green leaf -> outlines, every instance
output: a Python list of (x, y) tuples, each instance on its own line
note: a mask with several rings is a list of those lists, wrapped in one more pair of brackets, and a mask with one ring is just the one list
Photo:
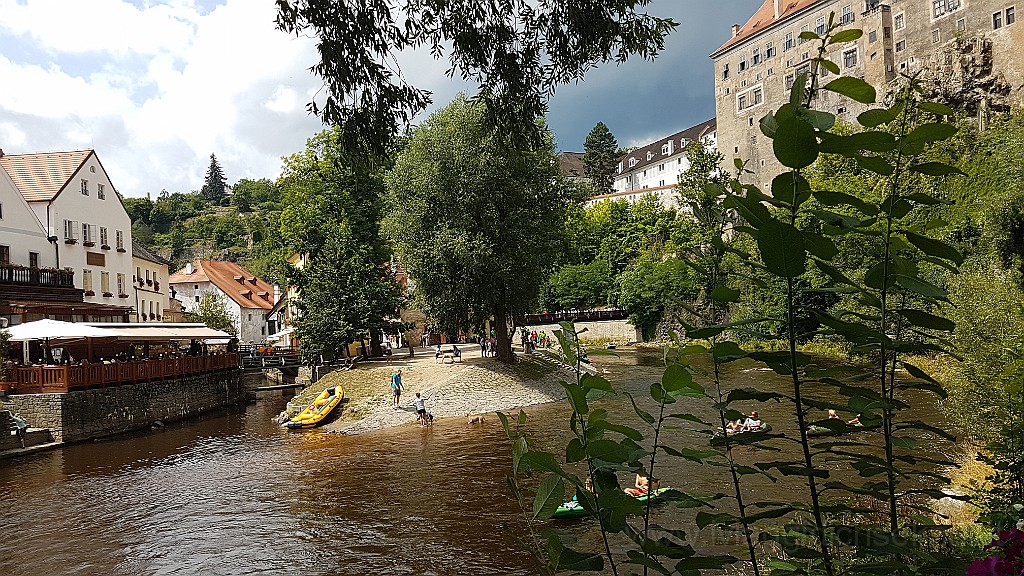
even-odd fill
[(966, 175), (965, 173), (953, 166), (938, 162), (924, 162), (926, 163), (917, 164), (910, 166), (910, 170), (919, 173), (932, 176), (944, 176), (954, 174)]
[(802, 231), (804, 238), (806, 247), (809, 253), (822, 259), (828, 260), (833, 258), (840, 253), (836, 245), (831, 239), (820, 234), (806, 231)]
[[(794, 83), (790, 90), (790, 99), (789, 103), (792, 108), (799, 108), (803, 101), (804, 96), (806, 93), (806, 86), (808, 78), (808, 73), (801, 73), (796, 76)], [(778, 119), (778, 114), (776, 114), (776, 118)]]
[(894, 168), (891, 164), (884, 159), (878, 156), (868, 156), (858, 155), (856, 158), (857, 164), (862, 168), (881, 175), (886, 176), (893, 174)]
[(772, 198), (783, 201), (791, 206), (797, 207), (811, 196), (811, 188), (809, 183), (801, 174), (794, 172), (783, 172), (774, 178), (771, 185)]
[(715, 362), (720, 363), (724, 363), (734, 361), (746, 357), (747, 353), (738, 346), (735, 342), (727, 341), (717, 343), (711, 347), (712, 356)]
[(847, 29), (838, 32), (830, 38), (828, 44), (834, 44), (854, 41), (860, 38), (863, 34), (862, 30), (858, 29)]
[(568, 443), (566, 447), (566, 462), (571, 463), (583, 461), (586, 457), (586, 452), (581, 441), (577, 438), (573, 438)]
[(545, 519), (550, 518), (557, 508), (564, 502), (565, 488), (564, 481), (557, 476), (552, 475), (544, 478), (540, 483), (537, 489), (533, 504), (533, 519)]
[(769, 272), (784, 278), (796, 278), (805, 272), (807, 255), (802, 234), (794, 226), (771, 219), (765, 222), (758, 235), (757, 243), (764, 263)]
[(817, 34), (811, 31), (801, 31), (798, 37), (804, 40), (818, 40), (821, 38)]
[(632, 395), (627, 393), (626, 395), (629, 399), (633, 407), (636, 414), (643, 420), (649, 424), (653, 424), (655, 421), (655, 417), (648, 412), (642, 409), (636, 404), (635, 400)]
[(785, 166), (796, 169), (804, 168), (814, 163), (818, 156), (818, 143), (815, 130), (810, 124), (800, 119), (794, 117), (780, 121), (773, 140), (773, 147), (776, 158)]
[(587, 373), (584, 373), (581, 379), (581, 386), (586, 390), (594, 389), (609, 392), (615, 392), (610, 382), (606, 379), (600, 376)]
[(662, 378), (662, 385), (667, 392), (674, 396), (683, 396), (699, 398), (704, 396), (704, 389), (701, 385), (694, 382), (691, 374), (682, 366), (678, 364), (671, 364), (666, 368)]
[(955, 323), (948, 319), (919, 310), (913, 309), (896, 309), (895, 311), (916, 326), (924, 328), (952, 332), (955, 328)]
[(848, 76), (844, 76), (833, 80), (822, 88), (843, 95), (861, 103), (868, 104), (874, 103), (876, 96), (875, 89), (868, 83), (858, 78)]
[(739, 299), (740, 291), (724, 285), (718, 285), (711, 293), (711, 298), (716, 301), (725, 303), (732, 302), (737, 302)]
[(622, 463), (628, 458), (628, 450), (618, 443), (614, 441), (605, 439), (596, 440), (588, 444), (587, 449), (587, 454), (592, 458), (614, 463)]
[(694, 462), (703, 464), (706, 459), (717, 456), (719, 452), (715, 450), (699, 450), (687, 448), (676, 449), (664, 444), (661, 448), (667, 453), (673, 456), (680, 457)]
[(586, 398), (587, 392), (583, 387), (574, 383), (568, 383), (564, 381), (560, 383), (566, 391), (569, 402), (574, 411), (580, 414), (586, 414), (589, 410)]
[(621, 434), (626, 437), (636, 441), (639, 441), (643, 439), (643, 435), (639, 431), (628, 426), (610, 423), (606, 421), (602, 421), (591, 427), (594, 428), (614, 432)]
[(863, 126), (867, 128), (874, 128), (880, 125), (888, 123), (894, 120), (901, 110), (898, 108), (887, 109), (883, 108), (880, 109), (871, 109), (861, 113), (858, 117), (858, 122)]
[(515, 434), (511, 428), (510, 428), (507, 416), (501, 411), (497, 411), (496, 414), (509, 441), (514, 442), (515, 440)]
[(587, 552), (580, 552), (567, 548), (562, 548), (558, 556), (556, 569), (560, 571), (583, 572), (598, 572), (604, 569), (603, 555)]
[(696, 516), (696, 523), (699, 529), (703, 529), (711, 525), (717, 525), (728, 526), (741, 522), (737, 516), (727, 513), (711, 513), (699, 511)]
[(847, 205), (855, 208), (867, 216), (873, 216), (879, 213), (878, 207), (846, 193), (830, 191), (816, 191), (812, 193), (816, 200), (822, 204), (828, 206), (832, 206)]
[(930, 102), (926, 101), (919, 104), (920, 109), (925, 111), (944, 116), (952, 116), (956, 114), (951, 108), (943, 104), (936, 102)]
[(830, 129), (835, 125), (836, 117), (831, 113), (823, 111), (803, 109), (801, 116), (814, 128), (823, 133)]
[(904, 235), (909, 242), (926, 254), (954, 262), (959, 265), (963, 263), (963, 256), (954, 248), (946, 242), (921, 235), (911, 232), (905, 230)]
[(829, 71), (836, 75), (840, 74), (840, 69), (838, 65), (834, 62), (828, 59), (822, 58), (816, 58), (813, 60), (824, 68)]
[(513, 471), (517, 473), (520, 471), (520, 464), (524, 455), (528, 452), (528, 443), (525, 437), (519, 436), (513, 443), (512, 453), (513, 459)]
[(759, 122), (759, 126), (762, 133), (769, 138), (774, 138), (778, 125), (775, 116), (769, 113), (762, 117)]
[(693, 570), (703, 570), (707, 569), (718, 570), (722, 569), (727, 565), (735, 564), (738, 560), (735, 556), (724, 555), (726, 556), (694, 556), (680, 560), (675, 566), (675, 570), (680, 573), (684, 573)]
[(916, 126), (908, 135), (903, 138), (903, 142), (911, 142), (930, 143), (945, 140), (956, 134), (959, 130), (957, 126), (951, 124), (941, 123), (927, 123)]
[(897, 284), (910, 291), (925, 297), (937, 300), (947, 300), (948, 295), (947, 291), (915, 276), (910, 276), (899, 274), (894, 275)]
[(866, 131), (845, 136), (831, 136), (822, 140), (819, 148), (822, 153), (835, 153), (850, 157), (862, 151), (868, 151), (880, 153), (893, 150), (896, 145), (895, 137), (887, 132), (877, 131)]

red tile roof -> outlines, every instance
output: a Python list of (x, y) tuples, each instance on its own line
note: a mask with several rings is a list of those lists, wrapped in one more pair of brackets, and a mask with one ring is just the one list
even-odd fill
[[(766, 0), (749, 20), (740, 28), (738, 33), (711, 54), (712, 59), (729, 48), (780, 21), (784, 20), (798, 12), (822, 0)], [(775, 1), (779, 2), (780, 13), (778, 18), (775, 17)]]
[(0, 155), (0, 164), (9, 174), (26, 201), (50, 201), (60, 193), (74, 174), (94, 152), (92, 149), (66, 152), (55, 152), (9, 155)]
[(273, 286), (255, 276), (250, 272), (236, 263), (223, 261), (200, 260), (192, 263), (193, 271), (191, 275), (185, 274), (185, 268), (172, 273), (168, 280), (168, 284), (177, 284), (210, 281), (242, 307), (247, 308), (258, 308), (266, 310), (273, 308)]

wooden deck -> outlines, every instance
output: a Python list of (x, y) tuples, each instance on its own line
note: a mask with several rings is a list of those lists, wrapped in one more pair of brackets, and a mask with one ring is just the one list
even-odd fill
[(171, 358), (64, 366), (37, 366), (11, 368), (6, 380), (13, 384), (12, 394), (40, 393), (62, 393), (74, 390), (105, 387), (133, 383), (175, 378), (184, 376), (239, 368), (238, 354), (224, 353), (204, 356), (190, 356)]

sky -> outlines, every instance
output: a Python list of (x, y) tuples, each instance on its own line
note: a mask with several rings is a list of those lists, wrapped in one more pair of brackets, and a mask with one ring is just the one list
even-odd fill
[[(324, 127), (305, 107), (323, 85), (308, 69), (317, 62), (314, 39), (285, 34), (274, 28), (274, 0), (0, 0), (0, 148), (7, 154), (95, 148), (116, 189), (126, 197), (200, 189), (212, 153), (216, 154), (230, 184), (242, 178), (277, 178), (283, 157), (302, 150), (308, 138)], [(762, 0), (720, 0), (712, 5), (693, 0), (653, 0), (647, 11), (672, 18), (681, 24), (666, 40), (666, 50), (655, 61), (631, 60), (621, 65), (607, 64), (589, 72), (583, 82), (561, 87), (551, 101), (548, 121), (562, 151), (582, 151), (585, 136), (599, 120), (608, 125), (621, 146), (642, 145), (714, 117), (712, 51), (728, 39), (732, 23), (744, 23)], [(426, 52), (402, 55), (402, 69), (413, 84), (433, 91), (434, 104), (418, 120), (473, 86), (445, 77), (446, 61), (436, 62)]]

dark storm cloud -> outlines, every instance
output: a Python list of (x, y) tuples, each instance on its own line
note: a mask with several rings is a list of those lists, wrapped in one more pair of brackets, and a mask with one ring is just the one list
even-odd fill
[(666, 39), (666, 50), (653, 62), (633, 59), (620, 66), (610, 65), (589, 72), (581, 84), (561, 87), (550, 103), (548, 121), (557, 136), (560, 150), (582, 151), (584, 138), (598, 121), (608, 125), (621, 146), (647, 142), (687, 128), (715, 116), (714, 83), (712, 62), (708, 55), (730, 38), (732, 23), (742, 24), (762, 5), (762, 0), (729, 0), (710, 3), (675, 0), (655, 0), (648, 8), (648, 13), (676, 20), (681, 25)]

